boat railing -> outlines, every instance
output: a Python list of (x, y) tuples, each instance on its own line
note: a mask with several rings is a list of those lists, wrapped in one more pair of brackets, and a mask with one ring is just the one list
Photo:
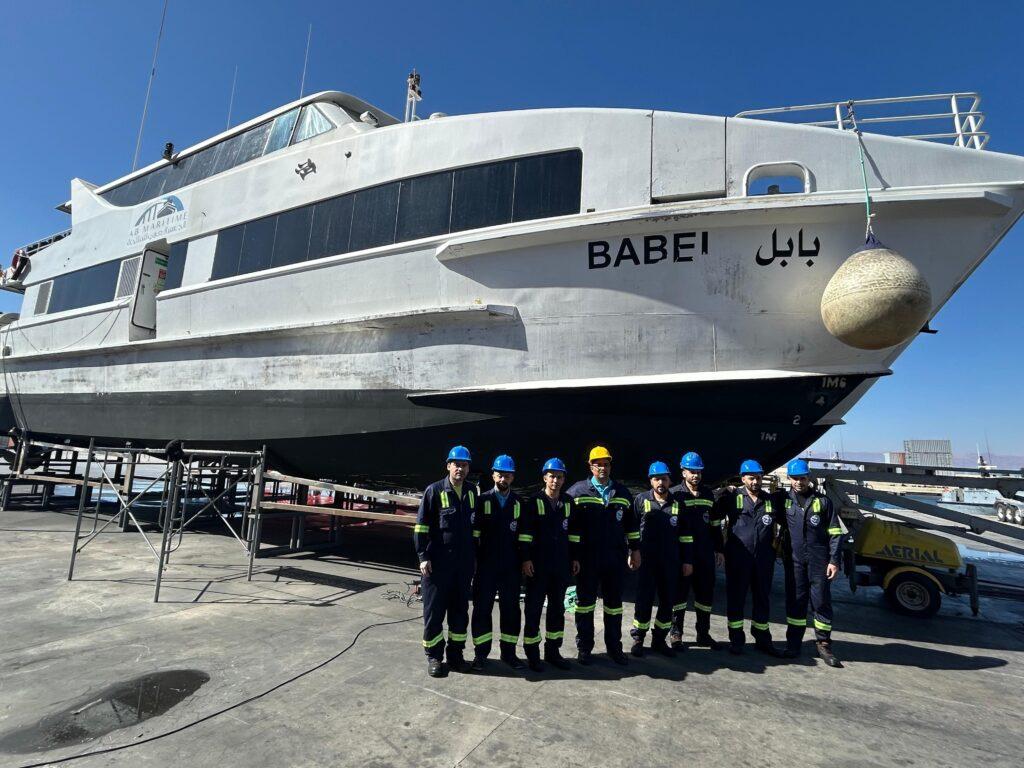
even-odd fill
[(944, 142), (963, 148), (984, 149), (989, 139), (989, 132), (981, 130), (986, 117), (980, 109), (981, 99), (979, 94), (971, 92), (951, 93), (843, 101), (762, 109), (747, 110), (739, 113), (735, 117), (779, 120), (796, 124), (850, 130), (872, 126), (871, 131), (905, 138)]

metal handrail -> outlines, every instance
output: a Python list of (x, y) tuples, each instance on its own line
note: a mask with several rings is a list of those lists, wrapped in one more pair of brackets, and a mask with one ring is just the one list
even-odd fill
[(952, 120), (954, 130), (927, 133), (897, 134), (902, 138), (925, 140), (951, 139), (954, 146), (984, 149), (989, 139), (988, 132), (980, 130), (985, 120), (985, 114), (980, 110), (981, 96), (974, 92), (951, 93), (843, 101), (740, 111), (734, 117), (759, 118), (802, 112), (827, 111), (828, 117), (794, 124), (821, 127), (833, 127), (843, 131), (856, 128), (849, 114), (849, 108), (855, 108), (924, 102), (948, 102), (949, 112), (932, 111), (920, 114), (867, 116), (857, 114), (857, 125), (885, 123), (941, 121)]

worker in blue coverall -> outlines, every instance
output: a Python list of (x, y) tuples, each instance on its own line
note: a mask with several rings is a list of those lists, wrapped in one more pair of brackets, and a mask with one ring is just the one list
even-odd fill
[[(468, 449), (460, 445), (452, 448), (448, 455), (446, 477), (428, 486), (421, 499), (413, 534), (422, 580), (421, 586), (424, 615), (423, 645), (428, 659), (428, 674), (432, 677), (444, 677), (449, 669), (465, 673), (470, 668), (463, 655), (467, 637), (468, 605), (474, 562), (472, 522), (478, 500), (477, 493), (466, 481), (471, 459)], [(443, 624), (446, 617), (448, 622), (447, 669), (443, 663), (445, 649)]]
[(669, 638), (672, 648), (683, 650), (682, 637), (685, 614), (689, 595), (692, 591), (695, 616), (696, 645), (719, 651), (722, 645), (710, 635), (710, 622), (716, 577), (716, 567), (721, 568), (724, 564), (724, 544), (721, 524), (724, 513), (721, 506), (715, 503), (719, 495), (702, 482), (704, 467), (702, 459), (696, 452), (688, 452), (681, 458), (682, 482), (671, 489), (674, 495), (681, 501), (693, 540), (693, 575), (684, 575), (681, 570), (676, 590), (672, 629)]
[(782, 655), (772, 642), (769, 625), (769, 603), (776, 550), (778, 516), (781, 512), (778, 501), (762, 488), (763, 469), (756, 460), (745, 460), (740, 469), (742, 487), (723, 495), (718, 501), (727, 512), (727, 528), (725, 548), (727, 591), (727, 613), (730, 645), (729, 650), (736, 655), (742, 653), (745, 642), (743, 622), (745, 604), (748, 591), (752, 597), (751, 631), (757, 650), (775, 658)]
[(551, 458), (542, 468), (543, 488), (527, 505), (519, 535), (523, 575), (526, 579), (524, 614), (524, 649), (530, 669), (538, 672), (544, 670), (540, 658), (540, 617), (546, 598), (547, 604), (544, 643), (544, 659), (561, 670), (570, 669), (570, 664), (560, 653), (564, 635), (564, 602), (566, 589), (580, 569), (581, 521), (572, 498), (562, 491), (566, 475), (566, 466), (560, 458)]
[(518, 530), (525, 503), (511, 488), (515, 472), (513, 457), (504, 454), (497, 457), (492, 465), (493, 488), (480, 496), (473, 527), (473, 536), (476, 543), (476, 567), (473, 584), (472, 632), (474, 648), (473, 671), (483, 671), (492, 645), (492, 612), (496, 595), (499, 607), (499, 637), (500, 659), (515, 671), (526, 667), (516, 654), (521, 624), (520, 597), (521, 575), (521, 560), (518, 539)]
[[(682, 513), (685, 508), (670, 489), (671, 479), (669, 467), (665, 462), (657, 461), (650, 465), (648, 475), (651, 488), (635, 497), (633, 505), (634, 513), (640, 520), (640, 549), (642, 560), (638, 576), (633, 625), (630, 633), (633, 639), (632, 655), (639, 657), (644, 655), (644, 640), (648, 630), (652, 631), (652, 651), (671, 658), (676, 651), (665, 642), (672, 625), (672, 613), (677, 582), (681, 575), (689, 577), (693, 569), (693, 537), (689, 529), (688, 517)], [(652, 607), (656, 595), (658, 602), (658, 609), (651, 629)]]
[(811, 607), (817, 650), (820, 657), (830, 667), (842, 667), (832, 650), (831, 637), (833, 615), (829, 583), (839, 574), (840, 550), (843, 533), (837, 511), (829, 498), (812, 488), (808, 462), (797, 458), (787, 465), (790, 488), (784, 502), (782, 558), (784, 563), (787, 609), (787, 645), (784, 654), (790, 658), (798, 658), (802, 641), (808, 622), (808, 600)]

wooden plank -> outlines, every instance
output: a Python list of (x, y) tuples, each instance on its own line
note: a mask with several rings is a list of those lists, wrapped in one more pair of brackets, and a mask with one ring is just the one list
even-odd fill
[(268, 471), (264, 473), (264, 480), (273, 480), (322, 489), (332, 490), (359, 495), (381, 501), (386, 501), (411, 506), (418, 506), (421, 500), (417, 497), (395, 494), (369, 489), (314, 480), (287, 475), (273, 471)]
[(260, 506), (261, 510), (265, 509), (296, 513), (316, 514), (394, 522), (410, 526), (416, 523), (416, 515), (404, 515), (356, 510), (345, 510), (332, 507), (281, 503), (275, 502), (262, 502)]

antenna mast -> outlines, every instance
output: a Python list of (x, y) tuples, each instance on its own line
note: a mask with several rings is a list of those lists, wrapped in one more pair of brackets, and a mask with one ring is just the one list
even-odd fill
[(152, 85), (155, 77), (157, 59), (161, 42), (167, 10), (169, 0), (165, 0), (151, 68), (140, 126), (132, 166), (133, 171), (137, 168), (138, 160), (150, 98)]
[(226, 129), (229, 129), (231, 124), (231, 118), (233, 107), (233, 102), (235, 94), (238, 70), (238, 65), (236, 64), (234, 69), (234, 73), (229, 101)]
[(420, 87), (420, 76), (414, 68), (407, 78), (407, 93), (405, 109), (404, 122), (409, 122), (417, 120), (416, 111), (416, 104), (422, 100), (422, 93)]
[(308, 28), (307, 43), (301, 81), (299, 98), (301, 99), (304, 94), (304, 89), (308, 63), (308, 59), (311, 41), (312, 24), (310, 23)]

